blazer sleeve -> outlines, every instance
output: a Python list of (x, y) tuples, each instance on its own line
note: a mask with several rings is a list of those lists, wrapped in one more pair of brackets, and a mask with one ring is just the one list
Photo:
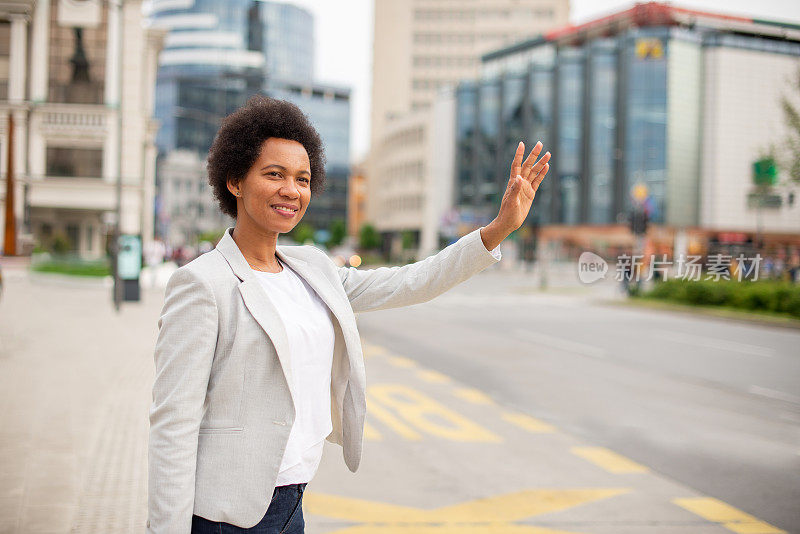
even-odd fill
[(363, 271), (353, 267), (338, 267), (339, 276), (354, 312), (363, 312), (411, 305), (428, 301), (497, 262), (502, 258), (498, 249), (491, 251), (487, 250), (480, 236), (480, 228), (461, 238), (436, 254), (417, 262), (403, 266), (385, 267)]
[(190, 533), (194, 504), (196, 463), (199, 431), (218, 333), (218, 313), (213, 290), (198, 275), (187, 269), (180, 268), (170, 277), (165, 292), (165, 300), (158, 323), (159, 331), (154, 354), (155, 374), (149, 418), (150, 422), (148, 453), (148, 509), (147, 532), (152, 534), (161, 533)]

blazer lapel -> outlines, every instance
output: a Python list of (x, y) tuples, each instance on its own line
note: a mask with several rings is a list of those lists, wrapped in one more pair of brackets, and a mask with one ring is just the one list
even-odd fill
[[(293, 385), (293, 375), (289, 345), (285, 327), (277, 311), (236, 244), (231, 235), (234, 228), (230, 226), (225, 232), (216, 247), (227, 261), (236, 275), (241, 281), (238, 287), (247, 308), (272, 341), (288, 384), (293, 401), (296, 397)], [(350, 316), (342, 306), (343, 300), (321, 270), (316, 266), (304, 260), (291, 255), (288, 247), (278, 246), (276, 250), (277, 256), (307, 282), (327, 305), (344, 331)]]
[(293, 382), (293, 377), (288, 339), (284, 325), (277, 310), (269, 298), (236, 244), (231, 235), (234, 227), (229, 227), (225, 232), (216, 247), (229, 264), (234, 273), (241, 280), (238, 287), (247, 308), (271, 340), (274, 346), (286, 379), (293, 402), (296, 397)]

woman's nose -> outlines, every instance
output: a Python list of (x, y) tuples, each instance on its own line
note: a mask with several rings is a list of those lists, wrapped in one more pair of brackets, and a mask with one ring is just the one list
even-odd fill
[(299, 198), (299, 189), (297, 185), (294, 180), (288, 178), (284, 183), (280, 190), (280, 194), (287, 197), (292, 198)]

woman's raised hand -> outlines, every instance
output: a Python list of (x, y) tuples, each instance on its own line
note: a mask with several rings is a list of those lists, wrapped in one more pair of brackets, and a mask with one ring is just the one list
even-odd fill
[(540, 184), (549, 170), (550, 153), (546, 152), (537, 162), (536, 160), (543, 149), (542, 143), (538, 141), (523, 163), (523, 157), (525, 149), (524, 143), (520, 141), (511, 165), (510, 177), (497, 218), (502, 222), (504, 227), (509, 228), (512, 232), (520, 227), (529, 213), (533, 200)]
[(498, 215), (482, 232), (484, 243), (488, 248), (492, 249), (511, 233), (520, 227), (529, 213), (533, 200), (540, 184), (549, 170), (550, 153), (546, 152), (540, 159), (536, 161), (543, 148), (542, 142), (538, 142), (523, 163), (524, 149), (524, 143), (520, 141), (511, 165), (510, 177), (501, 204)]

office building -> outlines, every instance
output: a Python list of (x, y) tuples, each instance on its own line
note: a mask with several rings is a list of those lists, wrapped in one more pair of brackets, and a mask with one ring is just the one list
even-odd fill
[(790, 94), (800, 66), (800, 25), (688, 10), (654, 2), (641, 5), (577, 26), (568, 26), (484, 55), (481, 75), (460, 83), (455, 91), (454, 205), (461, 219), (481, 223), (496, 212), (508, 178), (509, 167), (518, 139), (541, 140), (552, 154), (551, 169), (536, 197), (534, 208), (525, 224), (545, 238), (561, 242), (575, 251), (588, 248), (605, 249), (630, 245), (632, 239), (627, 224), (634, 203), (633, 188), (643, 185), (651, 224), (650, 237), (655, 250), (671, 251), (675, 238), (696, 251), (719, 243), (751, 242), (758, 231), (768, 243), (800, 244), (800, 210), (792, 184), (774, 188), (775, 206), (758, 211), (752, 204), (754, 162), (787, 134), (780, 97)]
[[(169, 0), (154, 0), (149, 13), (152, 26), (168, 30), (165, 49), (161, 56), (158, 74), (156, 114), (162, 124), (157, 140), (160, 158), (165, 157), (173, 150), (195, 151), (200, 159), (204, 159), (223, 118), (245, 103), (250, 96), (259, 93), (293, 102), (304, 111), (319, 130), (325, 144), (327, 160), (327, 188), (323, 195), (314, 199), (302, 221), (323, 230), (335, 219), (346, 219), (347, 180), (349, 173), (349, 135), (350, 89), (315, 83), (313, 70), (314, 58), (314, 20), (310, 12), (290, 4), (252, 0), (230, 0), (223, 4), (210, 0), (177, 3)], [(165, 200), (159, 202), (159, 234), (178, 240), (177, 234), (168, 228), (169, 221), (187, 218), (181, 211), (182, 203)], [(196, 178), (198, 182), (207, 179), (201, 171)], [(232, 225), (233, 221), (225, 219), (223, 226)], [(204, 223), (198, 221), (196, 234)], [(159, 175), (159, 192), (163, 189)]]
[(489, 51), (566, 24), (568, 20), (569, 4), (568, 0), (478, 0), (467, 2), (451, 0), (378, 0), (375, 4), (373, 79), (371, 121), (371, 146), (366, 168), (366, 177), (370, 194), (367, 201), (368, 218), (384, 236), (384, 251), (397, 255), (403, 247), (431, 251), (440, 245), (432, 238), (433, 232), (423, 232), (426, 209), (426, 190), (437, 187), (428, 181), (442, 179), (432, 171), (436, 163), (429, 158), (433, 101), (438, 91), (462, 79), (476, 76), (479, 72), (481, 55)]
[[(29, 0), (0, 4), (0, 64), (4, 79), (0, 80), (0, 140), (0, 166), (5, 177), (8, 160), (8, 118), (13, 116), (13, 134), (16, 226), (19, 240), (47, 251), (56, 239), (79, 257), (90, 259), (105, 258), (115, 223), (117, 178), (122, 174), (121, 233), (139, 235), (146, 247), (152, 238), (156, 123), (152, 117), (157, 58), (164, 36), (160, 31), (145, 28), (141, 1), (130, 0), (123, 3), (121, 16), (105, 1)], [(5, 187), (0, 192), (0, 225), (4, 225)], [(121, 140), (118, 136), (117, 120), (121, 120)]]

